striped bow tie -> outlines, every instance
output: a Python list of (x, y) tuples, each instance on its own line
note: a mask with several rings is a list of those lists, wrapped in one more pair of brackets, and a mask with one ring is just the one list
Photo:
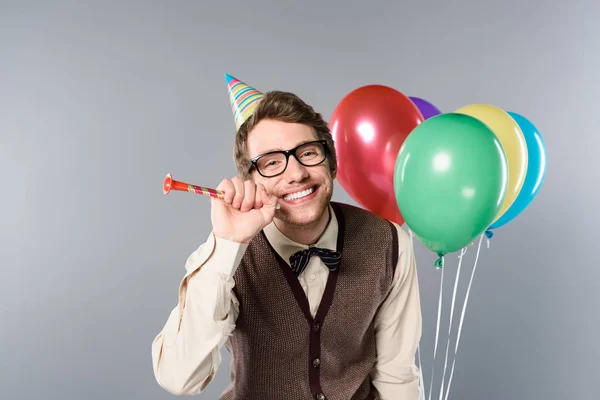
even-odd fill
[(326, 266), (332, 271), (337, 269), (340, 263), (341, 257), (341, 253), (333, 250), (322, 248), (311, 248), (303, 250), (294, 253), (290, 258), (291, 267), (297, 277), (304, 271), (310, 259), (314, 255), (318, 255)]

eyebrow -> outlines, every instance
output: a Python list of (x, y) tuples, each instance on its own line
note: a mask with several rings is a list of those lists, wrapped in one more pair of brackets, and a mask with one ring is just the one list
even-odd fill
[[(284, 151), (280, 148), (273, 148), (260, 152), (259, 153), (256, 157), (260, 155), (272, 152), (279, 151)], [(294, 148), (302, 145), (307, 143), (315, 141), (317, 139), (313, 139), (311, 140), (306, 140), (297, 144), (294, 147)]]

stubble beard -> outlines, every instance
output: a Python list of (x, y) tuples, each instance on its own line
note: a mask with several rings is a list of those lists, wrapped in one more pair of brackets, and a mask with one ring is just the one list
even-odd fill
[[(329, 206), (332, 196), (332, 188), (330, 187), (328, 193), (323, 197), (321, 197), (317, 200), (318, 204), (316, 204), (311, 207), (311, 211), (314, 210), (314, 215), (307, 215), (307, 212), (303, 210), (287, 210), (281, 209), (276, 212), (275, 219), (279, 221), (279, 223), (294, 229), (298, 229), (307, 230), (316, 227), (322, 221), (323, 217), (328, 211)], [(322, 185), (318, 190), (326, 190)], [(300, 215), (296, 214), (299, 211)]]

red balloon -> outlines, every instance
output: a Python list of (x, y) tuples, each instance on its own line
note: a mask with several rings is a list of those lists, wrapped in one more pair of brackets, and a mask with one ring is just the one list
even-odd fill
[(367, 85), (354, 90), (345, 96), (335, 109), (329, 122), (336, 149), (338, 164), (337, 178), (343, 188), (358, 204), (382, 217), (402, 225), (404, 221), (395, 198), (393, 182), (395, 164), (398, 153), (405, 139), (415, 127), (424, 121), (424, 117), (409, 97), (394, 89), (383, 85)]

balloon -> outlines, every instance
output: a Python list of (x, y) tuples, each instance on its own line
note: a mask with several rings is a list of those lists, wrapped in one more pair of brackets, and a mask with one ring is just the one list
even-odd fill
[(473, 104), (461, 108), (455, 112), (469, 115), (478, 119), (485, 123), (495, 134), (499, 140), (505, 153), (508, 164), (509, 177), (505, 199), (494, 221), (498, 220), (508, 209), (515, 201), (523, 185), (527, 170), (527, 148), (524, 136), (517, 122), (506, 112), (500, 108), (485, 104)]
[(424, 118), (424, 119), (428, 119), (434, 116), (441, 114), (441, 112), (438, 108), (428, 101), (418, 97), (412, 97), (412, 96), (408, 98), (410, 98), (420, 111)]
[(521, 115), (513, 112), (507, 112), (518, 124), (524, 136), (526, 142), (528, 155), (528, 167), (524, 183), (516, 199), (511, 206), (498, 220), (494, 222), (490, 229), (495, 229), (501, 227), (515, 218), (525, 209), (526, 209), (536, 196), (545, 178), (546, 166), (547, 159), (544, 141), (537, 129), (528, 119)]
[(336, 107), (330, 120), (330, 127), (335, 144), (338, 162), (337, 179), (349, 196), (363, 207), (382, 217), (402, 225), (404, 220), (395, 200), (393, 186), (395, 160), (401, 145), (412, 130), (425, 119), (416, 106), (407, 96), (392, 88), (381, 85), (368, 85), (356, 89), (346, 95)]
[(440, 256), (439, 262), (444, 254), (454, 252), (467, 246), (490, 225), (504, 201), (508, 179), (508, 169), (505, 154), (497, 137), (487, 125), (472, 116), (456, 113), (446, 113), (428, 119), (414, 129), (402, 146), (397, 159), (394, 175), (394, 187), (396, 199), (408, 226), (422, 243)]

